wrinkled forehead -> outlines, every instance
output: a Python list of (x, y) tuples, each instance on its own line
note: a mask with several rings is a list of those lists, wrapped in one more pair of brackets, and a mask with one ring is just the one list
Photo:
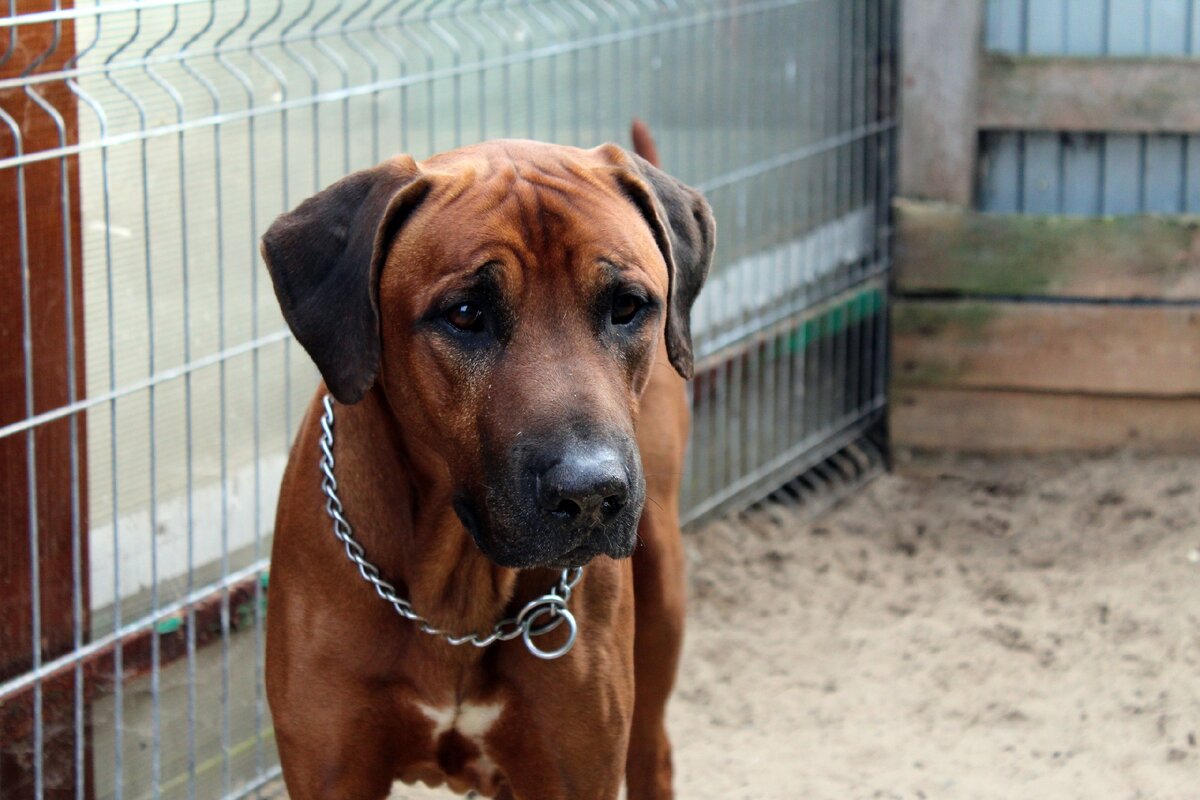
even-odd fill
[(419, 302), (488, 264), (500, 264), (508, 289), (521, 294), (531, 281), (537, 286), (567, 282), (582, 290), (590, 283), (610, 279), (614, 271), (665, 296), (668, 286), (666, 266), (648, 221), (622, 191), (614, 173), (620, 168), (596, 152), (533, 142), (498, 141), (441, 154), (419, 165), (430, 180), (430, 191), (396, 238), (387, 260), (383, 280)]

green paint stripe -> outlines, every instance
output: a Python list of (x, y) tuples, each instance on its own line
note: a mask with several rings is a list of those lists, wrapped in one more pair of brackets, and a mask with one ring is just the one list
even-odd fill
[(807, 320), (787, 337), (787, 346), (790, 352), (806, 348), (819, 340), (838, 334), (846, 328), (867, 319), (878, 315), (883, 306), (883, 290), (873, 286), (861, 290)]

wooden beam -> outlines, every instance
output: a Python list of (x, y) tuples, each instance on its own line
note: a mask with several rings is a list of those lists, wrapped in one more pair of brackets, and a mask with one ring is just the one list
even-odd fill
[(984, 58), (980, 72), (978, 123), (980, 129), (1134, 133), (1195, 133), (1200, 131), (1200, 72), (1193, 59), (1016, 57), (994, 54)]
[(960, 301), (956, 302), (901, 300), (893, 304), (893, 346), (894, 382), (900, 386), (911, 386), (1174, 397), (1200, 396), (1200, 306), (1147, 306)]
[[(60, 407), (84, 395), (83, 295), (79, 163), (77, 155), (0, 169), (0, 426), (28, 417), (26, 386), (32, 390), (34, 414)], [(0, 681), (30, 669), (37, 649), (43, 662), (72, 649), (76, 622), (86, 638), (89, 627), (85, 418), (81, 415), (55, 420), (0, 440), (0, 585), (5, 612), (0, 615)], [(34, 736), (0, 737), (0, 791), (6, 799), (75, 797), (77, 781), (86, 797), (93, 796), (88, 713), (79, 731), (74, 714), (77, 687), (71, 675), (47, 680), (41, 687), (41, 764), (36, 764)], [(0, 124), (0, 158), (24, 154), (78, 144), (77, 98), (63, 80), (51, 80), (31, 88), (61, 119), (45, 111), (20, 87), (0, 90), (0, 108), (19, 126), (19, 143), (8, 124)], [(0, 29), (0, 79), (62, 70), (76, 57), (74, 21), (69, 19)], [(0, 703), (0, 727), (15, 715), (35, 715), (34, 693)], [(30, 0), (19, 5), (22, 14), (70, 8), (73, 3)], [(35, 771), (42, 770), (43, 794), (37, 794)], [(82, 746), (84, 758), (77, 770), (76, 746)], [(26, 364), (25, 340), (28, 329), (31, 355)], [(33, 623), (35, 609), (41, 622), (35, 634)], [(36, 586), (31, 571), (35, 562), (39, 570)]]
[(1099, 452), (1120, 448), (1143, 452), (1200, 453), (1200, 398), (1137, 398), (953, 389), (907, 388), (893, 392), (890, 423), (893, 447), (1000, 454), (1004, 453)]
[(1079, 298), (1200, 300), (1200, 218), (1143, 216), (1114, 218), (1049, 217), (981, 214), (939, 204), (900, 201), (896, 203), (895, 285), (899, 293), (934, 292), (1004, 295), (1040, 295)]
[(909, 197), (945, 201), (965, 207), (972, 203), (977, 147), (977, 72), (982, 39), (984, 0), (906, 0), (902, 28), (903, 90), (900, 147), (900, 194)]

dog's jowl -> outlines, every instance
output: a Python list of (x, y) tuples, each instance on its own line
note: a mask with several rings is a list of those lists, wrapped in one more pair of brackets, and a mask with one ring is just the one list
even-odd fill
[(297, 436), (281, 491), (274, 538), (268, 639), (267, 686), (286, 783), (295, 800), (384, 798), (396, 779), (515, 800), (613, 800), (627, 781), (630, 800), (671, 797), (671, 762), (663, 715), (677, 664), (683, 628), (683, 570), (677, 504), (688, 422), (684, 381), (693, 368), (688, 315), (713, 257), (714, 225), (704, 198), (640, 157), (611, 144), (589, 150), (507, 139), (461, 149), (418, 162), (403, 156), (346, 177), (279, 218), (264, 235), (262, 249), (285, 319), (324, 377)]

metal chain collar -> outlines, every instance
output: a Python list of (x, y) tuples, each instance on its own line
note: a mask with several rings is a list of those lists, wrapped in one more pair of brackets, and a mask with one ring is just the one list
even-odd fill
[[(363, 546), (355, 539), (337, 492), (337, 482), (334, 475), (333, 436), (334, 414), (332, 397), (327, 394), (323, 397), (324, 413), (321, 422), (323, 434), (320, 444), (322, 455), (320, 466), (323, 475), (322, 490), (327, 499), (326, 510), (333, 522), (332, 530), (335, 536), (344, 546), (346, 556), (356, 566), (361, 577), (372, 585), (378, 595), (390, 604), (400, 616), (417, 624), (424, 633), (443, 638), (451, 645), (458, 646), (469, 643), (482, 649), (497, 641), (509, 641), (520, 636), (531, 653), (538, 658), (555, 659), (569, 652), (576, 641), (578, 629), (577, 621), (567, 607), (573, 589), (582, 577), (583, 567), (564, 569), (557, 584), (545, 594), (529, 602), (513, 617), (502, 619), (486, 634), (471, 633), (462, 635), (453, 635), (437, 628), (416, 612), (407, 600), (397, 595), (393, 585), (381, 577), (379, 568), (367, 560)], [(566, 622), (569, 630), (566, 642), (554, 650), (543, 650), (534, 642), (534, 638), (550, 633)]]

